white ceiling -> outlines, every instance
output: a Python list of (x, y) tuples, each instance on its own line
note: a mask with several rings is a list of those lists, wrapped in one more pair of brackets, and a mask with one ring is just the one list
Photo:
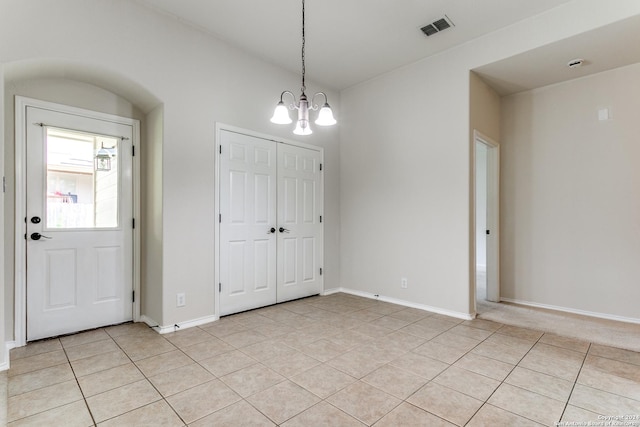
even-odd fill
[[(640, 16), (636, 16), (572, 37), (478, 68), (474, 70), (501, 95), (506, 95), (540, 87), (640, 62)], [(568, 62), (577, 58), (584, 59), (584, 64), (578, 68), (568, 68)]]
[[(340, 90), (460, 44), (557, 6), (570, 0), (306, 0), (306, 66), (308, 79), (330, 88)], [(300, 72), (301, 16), (301, 0), (135, 0), (144, 5), (170, 15), (188, 24), (199, 28), (223, 40), (267, 61), (295, 72)], [(456, 26), (430, 37), (425, 37), (419, 28), (442, 17), (445, 13)], [(487, 75), (496, 70), (485, 70)]]

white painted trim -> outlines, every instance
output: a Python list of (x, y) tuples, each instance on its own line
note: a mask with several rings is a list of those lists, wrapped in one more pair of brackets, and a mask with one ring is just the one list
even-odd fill
[[(306, 143), (273, 136), (273, 135), (266, 134), (238, 127), (217, 122), (216, 125), (216, 143), (220, 140), (219, 139), (219, 132), (224, 130), (241, 134), (258, 138), (264, 139), (308, 149), (321, 152), (325, 150), (321, 147)], [(219, 146), (216, 144), (216, 148)]]
[(141, 320), (147, 324), (150, 327), (160, 334), (165, 334), (175, 332), (194, 327), (217, 321), (219, 320), (219, 316), (216, 315), (204, 317), (183, 322), (172, 325), (164, 326), (159, 325), (152, 319), (145, 315), (141, 315)]
[(133, 288), (135, 299), (133, 306), (133, 322), (140, 322), (141, 310), (141, 259), (142, 255), (141, 246), (142, 239), (141, 232), (142, 217), (141, 210), (141, 157), (143, 152), (140, 134), (140, 120), (134, 120), (132, 126), (132, 133), (134, 150), (135, 154), (132, 159), (133, 197), (133, 210), (132, 214), (136, 224), (133, 233), (133, 245), (132, 249), (133, 263)]
[(16, 96), (15, 101), (15, 124), (14, 128), (15, 140), (15, 151), (14, 156), (15, 178), (14, 199), (15, 197), (14, 220), (15, 239), (14, 244), (14, 337), (18, 346), (26, 346), (26, 246), (24, 242), (24, 236), (26, 232), (26, 224), (20, 219), (25, 218), (26, 208), (26, 131), (25, 127), (26, 115), (26, 107), (31, 104), (27, 98)]
[(342, 292), (342, 288), (330, 288), (332, 289), (327, 289), (320, 293), (321, 296), (326, 296)]
[[(222, 124), (216, 122), (214, 136), (214, 158), (215, 168), (213, 188), (214, 190), (214, 215), (219, 217), (221, 210), (219, 182), (220, 184), (220, 151), (221, 131), (227, 128), (226, 125)], [(221, 284), (220, 279), (220, 220), (214, 217), (214, 314), (219, 316), (220, 310), (220, 288)]]
[[(342, 288), (336, 288), (331, 290), (331, 293), (335, 293), (340, 292), (353, 295), (395, 304), (407, 307), (414, 308), (430, 312), (444, 315), (465, 320), (470, 320), (475, 319), (476, 315), (475, 313), (464, 313), (416, 303), (385, 296), (381, 296), (367, 292), (340, 287)], [(329, 295), (327, 292), (323, 295)]]
[(140, 322), (142, 322), (146, 324), (151, 328), (157, 331), (159, 327), (158, 322), (156, 322), (151, 318), (144, 314), (140, 316)]
[(133, 231), (133, 287), (136, 297), (133, 307), (133, 321), (140, 320), (140, 218), (140, 124), (139, 120), (65, 105), (21, 96), (15, 96), (15, 212), (14, 222), (15, 234), (14, 249), (15, 253), (14, 268), (14, 335), (17, 347), (26, 345), (26, 300), (26, 246), (24, 242), (24, 236), (26, 232), (26, 223), (20, 218), (25, 218), (26, 203), (26, 108), (29, 106), (61, 112), (125, 125), (132, 126), (132, 145), (136, 145), (136, 155), (133, 159), (132, 167), (133, 189), (133, 216), (138, 219), (138, 226)]
[(538, 303), (510, 298), (501, 298), (500, 301), (526, 306), (551, 310), (586, 316), (628, 323), (640, 324), (640, 318), (632, 318), (604, 313), (594, 312), (571, 308)]
[[(220, 214), (221, 210), (219, 185), (220, 181), (220, 149), (221, 131), (228, 131), (263, 139), (295, 146), (312, 150), (319, 152), (323, 166), (323, 170), (327, 168), (324, 164), (324, 148), (301, 142), (281, 138), (266, 134), (261, 133), (218, 122), (215, 122), (215, 138), (214, 142), (215, 156), (215, 181), (214, 186), (215, 192), (214, 203), (215, 213)], [(218, 220), (215, 220), (214, 235), (214, 285), (217, 290), (220, 282), (220, 224)], [(320, 173), (320, 190), (322, 193), (322, 216), (325, 217), (324, 212), (324, 202), (325, 186), (324, 173)], [(215, 296), (214, 309), (217, 316), (220, 312), (220, 304), (219, 291), (215, 291)], [(322, 226), (322, 237), (321, 266), (324, 270), (324, 220)], [(320, 277), (321, 283), (321, 289), (324, 289), (324, 279), (325, 275), (323, 271), (323, 275)]]
[(480, 264), (476, 264), (476, 272), (485, 273), (486, 273), (487, 267), (486, 265)]
[(8, 341), (6, 342), (5, 343), (5, 347), (4, 351), (5, 353), (5, 357), (4, 362), (0, 364), (0, 371), (10, 370), (10, 350), (17, 347), (17, 345), (15, 341)]

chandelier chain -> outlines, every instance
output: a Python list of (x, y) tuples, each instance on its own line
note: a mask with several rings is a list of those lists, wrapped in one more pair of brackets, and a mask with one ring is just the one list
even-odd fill
[(305, 0), (302, 0), (302, 47), (301, 51), (302, 67), (302, 87), (301, 89), (304, 94), (306, 88), (305, 83), (305, 74), (306, 70), (305, 63), (305, 41), (306, 43), (305, 34)]
[[(305, 80), (306, 76), (306, 59), (305, 55), (306, 41), (306, 15), (305, 0), (301, 0), (302, 6), (302, 26), (301, 30), (302, 34), (301, 53), (301, 94), (297, 100), (295, 94), (287, 90), (283, 91), (280, 96), (280, 100), (276, 106), (271, 122), (277, 124), (290, 124), (292, 121), (288, 110), (297, 110), (297, 120), (294, 134), (299, 135), (311, 135), (312, 131), (309, 126), (309, 112), (318, 110), (318, 114), (315, 123), (321, 126), (329, 126), (337, 124), (328, 102), (327, 95), (323, 92), (317, 92), (308, 98), (305, 92), (306, 88)], [(286, 105), (284, 101), (285, 95), (291, 96), (292, 100), (290, 104)], [(324, 103), (316, 103), (316, 97), (324, 97)]]

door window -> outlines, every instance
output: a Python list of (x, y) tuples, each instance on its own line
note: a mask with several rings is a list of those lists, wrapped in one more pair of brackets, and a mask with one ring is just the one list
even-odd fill
[(46, 132), (46, 229), (77, 229), (118, 228), (118, 199), (119, 185), (118, 160), (119, 138), (47, 127)]

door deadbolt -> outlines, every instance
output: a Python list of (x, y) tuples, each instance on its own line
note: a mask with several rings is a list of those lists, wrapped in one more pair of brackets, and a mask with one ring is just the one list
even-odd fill
[(30, 219), (31, 223), (35, 224), (39, 224), (41, 222), (41, 218), (37, 216), (35, 216)]

